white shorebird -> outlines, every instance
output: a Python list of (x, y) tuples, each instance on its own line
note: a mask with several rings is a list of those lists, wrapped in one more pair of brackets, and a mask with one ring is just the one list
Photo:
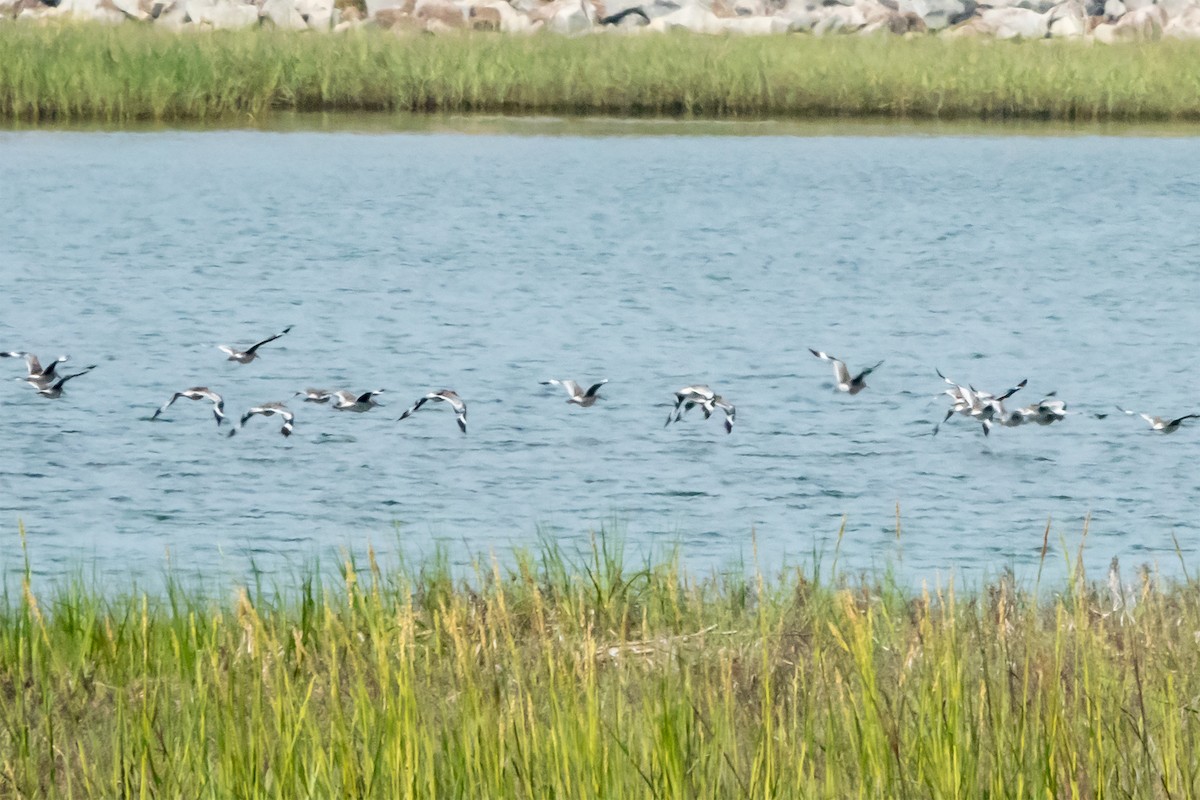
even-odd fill
[(676, 402), (666, 421), (664, 427), (668, 426), (673, 422), (679, 421), (685, 412), (696, 406), (701, 406), (710, 402), (717, 396), (707, 385), (689, 385), (675, 392)]
[(817, 358), (827, 361), (832, 362), (836, 383), (837, 390), (854, 395), (867, 388), (865, 378), (885, 362), (881, 361), (852, 377), (845, 362), (826, 353), (809, 348), (810, 352)]
[(231, 429), (229, 435), (233, 436), (236, 431), (243, 427), (250, 418), (256, 415), (269, 416), (280, 415), (284, 421), (280, 432), (285, 438), (292, 434), (294, 426), (294, 415), (283, 403), (275, 402), (270, 402), (252, 408), (242, 415), (237, 429)]
[(16, 379), (26, 381), (36, 388), (41, 389), (48, 387), (56, 379), (56, 369), (59, 363), (69, 361), (69, 356), (61, 355), (47, 366), (43, 368), (35, 354), (19, 351), (0, 352), (0, 357), (22, 358), (26, 361), (27, 373), (26, 377)]
[(560, 385), (565, 389), (568, 395), (567, 403), (574, 404), (584, 407), (590, 407), (600, 398), (598, 391), (609, 379), (603, 379), (584, 391), (579, 384), (572, 380), (563, 380), (551, 379), (539, 382), (543, 385)]
[(56, 399), (62, 396), (64, 385), (67, 381), (85, 374), (96, 368), (97, 365), (90, 365), (79, 372), (63, 376), (53, 383), (44, 387), (38, 388), (38, 394), (49, 399)]
[(206, 387), (193, 387), (184, 391), (175, 393), (164, 405), (157, 409), (151, 419), (157, 419), (177, 400), (181, 398), (192, 400), (210, 400), (213, 404), (213, 412), (219, 428), (225, 418), (224, 409), (224, 401), (220, 395)]
[(947, 412), (941, 423), (936, 424), (932, 434), (937, 435), (941, 424), (947, 421), (956, 413), (971, 417), (981, 422), (984, 433), (988, 435), (992, 426), (992, 421), (1000, 415), (1009, 421), (1005, 423), (1009, 426), (1022, 424), (1024, 420), (1013, 422), (1012, 415), (1006, 414), (1003, 405), (1003, 401), (1022, 389), (1027, 383), (1027, 378), (998, 396), (985, 392), (980, 392), (969, 386), (960, 385), (946, 377), (935, 368), (937, 375), (953, 388), (944, 391), (953, 401), (952, 407)]
[(1064, 420), (1068, 414), (1065, 401), (1055, 398), (1056, 392), (1052, 392), (1037, 403), (1026, 407), (1022, 411), (1031, 417), (1031, 421), (1043, 426)]
[(694, 407), (700, 407), (707, 420), (716, 408), (720, 408), (725, 414), (725, 426), (727, 433), (731, 433), (735, 422), (736, 410), (734, 406), (712, 390), (706, 385), (694, 385), (685, 387), (675, 392), (676, 403), (670, 414), (664, 427), (668, 426), (673, 422), (678, 422), (684, 413)]
[(317, 403), (321, 404), (326, 403), (333, 397), (334, 393), (329, 390), (308, 388), (302, 391), (297, 392), (292, 396), (297, 397), (303, 397), (305, 402)]
[(236, 362), (242, 364), (248, 364), (258, 357), (257, 351), (260, 347), (281, 337), (289, 332), (293, 326), (288, 326), (279, 333), (256, 343), (243, 351), (239, 350), (227, 345), (219, 345), (217, 348), (228, 355), (227, 360)]
[(1166, 434), (1172, 433), (1178, 429), (1183, 421), (1193, 418), (1200, 418), (1200, 414), (1190, 414), (1169, 420), (1159, 417), (1127, 410), (1118, 406), (1117, 409), (1128, 415), (1141, 417), (1148, 422), (1152, 430)]
[(343, 390), (335, 392), (330, 396), (337, 402), (331, 407), (335, 410), (361, 413), (369, 410), (374, 407), (382, 405), (374, 400), (375, 396), (384, 393), (383, 388), (356, 395), (351, 392)]
[(432, 392), (419, 399), (414, 405), (405, 411), (397, 421), (407, 418), (423, 406), (426, 402), (433, 401), (447, 402), (455, 412), (457, 424), (464, 434), (467, 432), (467, 408), (465, 403), (454, 390), (444, 389), (437, 392)]

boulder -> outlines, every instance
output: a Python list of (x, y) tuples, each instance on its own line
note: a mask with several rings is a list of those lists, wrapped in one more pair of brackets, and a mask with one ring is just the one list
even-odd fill
[(727, 33), (742, 35), (767, 35), (787, 33), (789, 29), (789, 20), (774, 16), (744, 16), (728, 18), (722, 21), (723, 28)]
[(1181, 39), (1200, 39), (1200, 7), (1192, 6), (1180, 14), (1169, 19), (1163, 30), (1163, 37)]
[(499, 32), (501, 28), (501, 14), (496, 8), (481, 6), (473, 6), (468, 9), (468, 22), (471, 29), (477, 31), (486, 31)]
[(821, 36), (832, 33), (854, 33), (865, 27), (867, 23), (867, 18), (862, 8), (855, 6), (838, 6), (826, 7), (824, 14), (811, 29), (812, 35)]
[(547, 30), (557, 33), (570, 35), (587, 32), (596, 24), (595, 10), (587, 0), (555, 0), (528, 15), (532, 21), (542, 20)]
[(480, 24), (487, 20), (494, 21), (497, 27), (495, 29), (505, 33), (525, 33), (531, 28), (532, 23), (528, 16), (517, 11), (514, 7), (504, 0), (486, 0), (472, 5), (467, 14), (473, 28), (480, 29)]
[(1122, 0), (1106, 0), (1103, 9), (1103, 15), (1109, 21), (1115, 21), (1125, 14), (1128, 10)]
[(152, 6), (151, 14), (154, 20), (155, 27), (173, 31), (181, 31), (189, 23), (184, 3), (173, 0), (158, 0)]
[(788, 20), (788, 32), (810, 32), (821, 19), (821, 15), (814, 10), (799, 10), (789, 9), (783, 13), (775, 16)]
[(376, 19), (380, 12), (392, 9), (401, 9), (406, 13), (411, 13), (415, 0), (365, 0), (366, 14), (367, 19), (372, 20)]
[(666, 15), (652, 19), (646, 29), (662, 32), (677, 30), (684, 30), (696, 33), (705, 33), (712, 34), (724, 32), (722, 20), (709, 10), (696, 5), (685, 7)]
[(1029, 9), (1014, 7), (985, 9), (979, 16), (980, 25), (983, 32), (997, 39), (1041, 39), (1047, 37), (1050, 19), (1049, 13), (1039, 13)]
[(1135, 9), (1131, 9), (1116, 22), (1115, 26), (1117, 30), (1119, 39), (1127, 41), (1155, 41), (1162, 38), (1164, 28), (1167, 22), (1166, 16), (1162, 8), (1156, 5), (1151, 5)]
[(297, 9), (295, 0), (264, 0), (259, 10), (259, 16), (260, 22), (282, 30), (304, 30), (308, 25)]
[(896, 10), (902, 14), (911, 14), (919, 18), (929, 31), (939, 31), (971, 18), (977, 7), (975, 0), (898, 0)]
[[(331, 30), (340, 17), (333, 0), (295, 0), (295, 8), (310, 29), (322, 31)], [(351, 6), (357, 13), (358, 9)]]
[(183, 4), (187, 19), (195, 25), (217, 29), (236, 29), (249, 27), (258, 23), (258, 10), (257, 6), (232, 0), (186, 0)]
[(106, 0), (106, 2), (126, 16), (127, 18), (139, 21), (150, 21), (152, 18), (150, 11), (149, 4), (138, 0)]
[(1195, 0), (1160, 0), (1155, 4), (1162, 9), (1165, 15), (1168, 24), (1173, 19), (1187, 14), (1190, 10), (1195, 8), (1200, 4)]
[(415, 19), (420, 20), (426, 31), (435, 32), (444, 32), (443, 29), (461, 29), (467, 27), (467, 17), (464, 9), (450, 0), (416, 0), (412, 15)]
[(922, 19), (913, 13), (902, 14), (896, 11), (888, 10), (885, 14), (874, 17), (858, 32), (862, 35), (870, 35), (876, 33), (888, 33), (898, 35), (903, 35), (911, 33), (926, 33), (928, 29)]
[(1089, 30), (1089, 19), (1083, 0), (1067, 0), (1060, 3), (1053, 8), (1049, 15), (1048, 34), (1051, 38), (1082, 38)]

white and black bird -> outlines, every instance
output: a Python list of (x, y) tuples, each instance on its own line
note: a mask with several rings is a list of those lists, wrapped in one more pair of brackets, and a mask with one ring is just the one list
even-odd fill
[(933, 435), (937, 434), (941, 424), (947, 421), (956, 413), (971, 417), (981, 422), (984, 433), (988, 436), (993, 421), (999, 417), (1005, 418), (1007, 425), (1021, 424), (1025, 421), (1022, 416), (1019, 422), (1004, 410), (1003, 401), (1022, 389), (1027, 383), (1027, 379), (1023, 379), (1020, 383), (998, 396), (976, 390), (972, 387), (958, 384), (945, 376), (935, 367), (935, 373), (953, 388), (943, 391), (952, 399), (952, 405), (941, 422), (935, 425)]
[(193, 387), (181, 392), (176, 392), (166, 403), (156, 410), (151, 419), (156, 420), (177, 400), (181, 398), (192, 400), (207, 400), (213, 403), (213, 411), (218, 427), (225, 421), (224, 400), (219, 394), (206, 387)]
[(280, 432), (284, 437), (288, 437), (292, 434), (294, 427), (294, 415), (283, 403), (275, 402), (270, 402), (251, 408), (241, 416), (238, 428), (230, 430), (229, 436), (233, 436), (236, 431), (241, 429), (252, 416), (260, 415), (267, 417), (278, 415), (282, 417), (283, 423)]
[(809, 348), (810, 352), (817, 358), (827, 361), (832, 362), (837, 390), (854, 395), (867, 388), (865, 378), (885, 362), (881, 361), (852, 377), (846, 363), (824, 352)]
[(330, 396), (336, 401), (332, 408), (338, 411), (347, 411), (361, 413), (383, 405), (374, 400), (375, 396), (384, 393), (383, 389), (369, 391), (358, 395), (345, 390), (336, 391)]
[(444, 389), (437, 392), (432, 392), (419, 399), (414, 405), (405, 411), (397, 421), (404, 420), (430, 401), (435, 401), (448, 403), (455, 413), (457, 424), (463, 433), (467, 433), (467, 408), (465, 403), (454, 390)]
[(96, 368), (97, 365), (90, 365), (79, 372), (63, 376), (53, 383), (47, 386), (38, 388), (38, 394), (49, 399), (56, 399), (62, 396), (64, 384), (71, 379), (84, 375)]
[(580, 385), (572, 380), (549, 379), (551, 380), (541, 381), (541, 385), (560, 385), (565, 389), (568, 395), (567, 403), (587, 407), (592, 407), (599, 398), (598, 392), (602, 386), (609, 382), (606, 378), (594, 384), (584, 391)]
[(297, 392), (292, 396), (297, 397), (303, 397), (303, 402), (308, 402), (322, 404), (327, 403), (334, 395), (333, 391), (322, 389), (308, 388), (302, 391)]
[(1043, 426), (1064, 420), (1068, 414), (1066, 402), (1056, 398), (1056, 392), (1052, 392), (1035, 404), (1025, 407), (1022, 411), (1030, 417), (1030, 421)]
[(61, 355), (44, 368), (35, 354), (19, 351), (0, 352), (0, 357), (22, 358), (26, 361), (27, 375), (23, 378), (17, 378), (27, 382), (39, 389), (47, 388), (56, 378), (56, 369), (59, 363), (69, 361), (69, 356)]
[(1153, 431), (1169, 434), (1177, 430), (1183, 421), (1194, 418), (1200, 418), (1200, 414), (1190, 414), (1169, 420), (1159, 417), (1127, 410), (1118, 406), (1117, 409), (1130, 416), (1139, 416), (1148, 422)]
[(228, 355), (227, 360), (236, 362), (242, 364), (247, 364), (258, 358), (258, 349), (264, 345), (277, 339), (290, 332), (293, 326), (288, 326), (279, 333), (258, 342), (243, 351), (227, 345), (219, 345), (217, 348)]
[(725, 414), (725, 427), (727, 432), (731, 434), (736, 416), (736, 408), (706, 385), (690, 385), (679, 390), (675, 393), (676, 403), (668, 417), (665, 427), (680, 420), (685, 412), (694, 407), (700, 407), (706, 420), (710, 417), (715, 409), (720, 408)]
[(712, 389), (706, 385), (689, 385), (675, 392), (676, 402), (667, 419), (664, 427), (668, 426), (673, 422), (678, 422), (684, 413), (697, 406), (701, 406), (712, 401), (716, 396)]

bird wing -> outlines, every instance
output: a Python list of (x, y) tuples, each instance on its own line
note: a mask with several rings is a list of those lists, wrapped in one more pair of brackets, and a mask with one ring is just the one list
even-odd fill
[(176, 392), (169, 400), (158, 409), (155, 412), (152, 419), (157, 419), (162, 414), (178, 399), (185, 395), (180, 392)]
[(258, 348), (281, 337), (287, 331), (285, 331), (260, 341), (251, 346), (244, 352), (247, 354), (255, 353)]
[(585, 396), (590, 397), (595, 396), (597, 392), (602, 386), (608, 382), (608, 379), (603, 379), (589, 388), (585, 394)]
[(1001, 400), (1006, 399), (1025, 387), (1027, 383), (1027, 379), (1024, 379), (1013, 387), (1006, 391), (1007, 392), (994, 399)]
[(881, 366), (885, 362), (881, 360), (881, 361), (859, 373), (854, 379), (854, 382), (859, 382)]
[(435, 395), (427, 395), (421, 398), (408, 409), (402, 413), (401, 417), (397, 421), (403, 420), (413, 414)]

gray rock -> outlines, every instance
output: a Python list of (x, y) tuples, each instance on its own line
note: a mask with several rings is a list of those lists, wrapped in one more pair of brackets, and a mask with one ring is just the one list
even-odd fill
[(257, 6), (232, 0), (185, 0), (184, 7), (188, 21), (195, 25), (217, 29), (236, 29), (250, 27), (258, 23), (258, 10)]
[(259, 18), (261, 22), (272, 25), (277, 29), (286, 30), (302, 30), (306, 28), (307, 24), (297, 9), (295, 0), (265, 0), (259, 9)]
[(975, 0), (898, 0), (898, 11), (902, 14), (912, 13), (922, 20), (929, 31), (942, 30), (972, 17), (978, 5)]

